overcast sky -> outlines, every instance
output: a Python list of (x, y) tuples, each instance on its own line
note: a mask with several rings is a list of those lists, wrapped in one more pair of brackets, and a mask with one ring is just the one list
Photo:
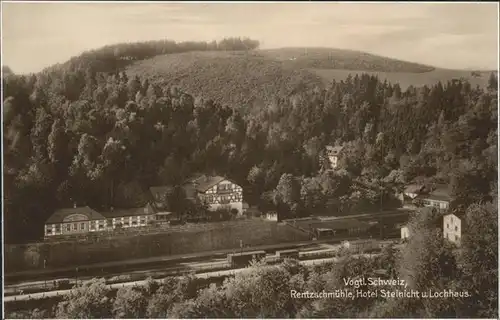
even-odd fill
[(17, 73), (36, 72), (55, 63), (63, 62), (85, 50), (121, 42), (167, 39), (179, 41), (198, 40), (216, 40), (230, 36), (247, 36), (260, 41), (263, 48), (272, 48), (292, 46), (318, 46), (360, 50), (405, 60), (447, 68), (474, 68), (497, 69), (498, 53), (498, 3), (490, 3), (306, 3), (112, 3), (3, 3), (2, 14), (3, 48), (3, 63)]

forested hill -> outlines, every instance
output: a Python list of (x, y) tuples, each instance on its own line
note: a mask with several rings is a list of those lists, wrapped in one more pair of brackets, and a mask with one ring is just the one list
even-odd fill
[[(194, 172), (215, 173), (230, 177), (245, 187), (246, 201), (263, 206), (278, 206), (285, 217), (306, 215), (323, 210), (335, 214), (373, 210), (380, 204), (380, 186), (384, 185), (386, 204), (394, 192), (416, 177), (449, 184), (455, 198), (454, 207), (463, 208), (474, 202), (491, 199), (496, 194), (497, 158), (497, 79), (492, 73), (489, 88), (475, 88), (466, 82), (457, 81), (406, 90), (368, 75), (349, 77), (343, 82), (334, 82), (325, 90), (298, 88), (289, 97), (278, 97), (264, 108), (255, 108), (246, 113), (183, 93), (182, 88), (156, 84), (146, 77), (129, 78), (125, 73), (107, 75), (86, 70), (77, 70), (83, 77), (79, 83), (67, 78), (10, 75), (4, 78), (4, 229), (6, 242), (26, 241), (41, 236), (43, 224), (55, 208), (70, 206), (74, 202), (98, 209), (140, 206), (146, 202), (149, 186), (177, 183)], [(337, 173), (321, 173), (318, 160), (327, 144), (344, 143), (344, 156)], [(362, 189), (356, 180), (364, 181)]]

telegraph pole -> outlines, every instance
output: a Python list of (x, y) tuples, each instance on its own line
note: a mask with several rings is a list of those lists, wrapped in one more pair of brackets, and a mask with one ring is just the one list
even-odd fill
[[(44, 262), (43, 267), (45, 271), (46, 268), (46, 259), (44, 259)], [(47, 287), (47, 282), (46, 278), (44, 282), (45, 288), (46, 290)]]

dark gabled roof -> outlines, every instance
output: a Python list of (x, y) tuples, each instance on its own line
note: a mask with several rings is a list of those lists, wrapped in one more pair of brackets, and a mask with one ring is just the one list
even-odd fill
[(335, 155), (339, 154), (342, 151), (343, 147), (344, 146), (328, 146), (330, 145), (326, 146), (326, 150), (330, 153), (334, 154)]
[[(220, 176), (211, 176), (201, 175), (197, 175), (185, 181), (183, 185), (185, 188), (187, 194), (191, 194), (196, 191), (200, 192), (204, 192), (213, 186), (225, 180), (230, 181), (234, 183), (233, 181), (227, 178)], [(190, 189), (194, 186), (194, 190)]]
[(115, 209), (111, 211), (105, 212), (103, 212), (103, 216), (107, 218), (125, 217), (134, 216), (141, 216), (154, 214), (155, 212), (150, 204), (148, 204), (144, 207), (137, 208), (123, 209)]
[(407, 186), (406, 186), (404, 190), (404, 193), (417, 193), (421, 192), (424, 188), (425, 186), (421, 184), (411, 184)]
[(71, 215), (76, 214), (80, 214), (85, 215), (88, 219), (81, 221), (98, 220), (104, 220), (105, 218), (103, 215), (87, 206), (83, 207), (67, 208), (60, 209), (56, 211), (46, 220), (46, 224), (61, 223), (63, 222), (65, 218)]

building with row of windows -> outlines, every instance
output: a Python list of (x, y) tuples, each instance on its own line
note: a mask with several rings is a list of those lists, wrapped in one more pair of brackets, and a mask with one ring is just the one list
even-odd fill
[[(45, 224), (44, 237), (73, 235), (119, 229), (125, 229), (146, 226), (153, 222), (163, 222), (172, 218), (176, 213), (171, 211), (167, 202), (167, 194), (172, 191), (173, 187), (169, 186), (150, 187), (152, 201), (141, 208), (124, 209), (116, 210), (112, 209), (106, 212), (99, 212), (87, 206), (59, 209), (48, 218)], [(199, 175), (188, 180), (181, 186), (188, 201), (200, 200), (208, 204), (208, 210), (226, 209), (237, 215), (242, 215), (244, 210), (243, 201), (243, 189), (231, 180), (218, 176), (211, 176)]]
[(125, 229), (133, 227), (146, 226), (151, 221), (156, 221), (155, 210), (149, 203), (145, 207), (139, 208), (120, 210), (112, 210), (100, 213), (87, 206), (68, 208), (60, 209), (50, 216), (45, 225), (45, 237), (97, 232), (121, 228)]
[[(192, 201), (199, 200), (208, 205), (208, 209), (214, 211), (218, 209), (226, 209), (238, 215), (242, 215), (244, 210), (243, 199), (243, 188), (233, 181), (224, 177), (216, 176), (197, 175), (184, 182), (181, 186), (187, 199)], [(168, 193), (172, 192), (172, 186), (159, 186), (150, 188), (156, 207), (168, 213), (169, 208), (164, 206)]]

